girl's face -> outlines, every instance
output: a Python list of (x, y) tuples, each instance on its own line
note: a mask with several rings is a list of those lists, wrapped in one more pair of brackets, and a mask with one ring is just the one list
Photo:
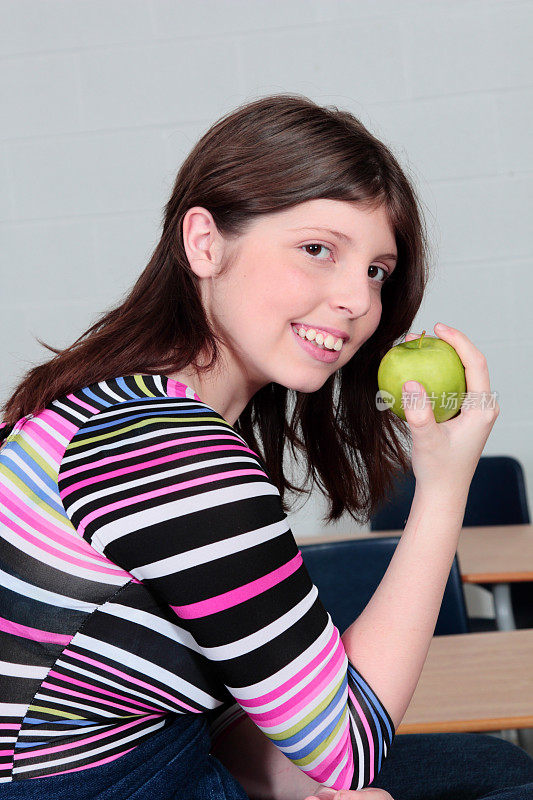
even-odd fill
[[(344, 365), (377, 328), (381, 315), (381, 287), (395, 267), (397, 250), (394, 236), (383, 207), (373, 210), (366, 210), (346, 201), (319, 199), (303, 203), (286, 211), (261, 216), (239, 241), (235, 259), (226, 275), (215, 279), (213, 290), (207, 302), (216, 326), (231, 342), (228, 365), (232, 367), (235, 379), (244, 381), (250, 397), (262, 386), (272, 382), (306, 393), (318, 390), (330, 375)], [(293, 329), (293, 323), (302, 323), (317, 330), (328, 327), (348, 335), (340, 350), (326, 351), (309, 344), (305, 349)], [(317, 358), (325, 353), (332, 353), (337, 360)]]

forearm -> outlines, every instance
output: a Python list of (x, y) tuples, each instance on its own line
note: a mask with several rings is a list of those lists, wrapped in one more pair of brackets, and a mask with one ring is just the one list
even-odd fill
[(349, 660), (369, 684), (389, 713), (397, 729), (412, 698), (424, 664), (434, 631), (448, 577), (456, 551), (466, 504), (467, 492), (454, 498), (444, 492), (422, 492), (417, 486), (406, 526), (387, 570), (370, 601), (360, 615), (341, 637)]
[(288, 759), (262, 732), (247, 716), (215, 741), (211, 753), (218, 758), (241, 784), (251, 800), (300, 800), (314, 793), (319, 784), (307, 775)]

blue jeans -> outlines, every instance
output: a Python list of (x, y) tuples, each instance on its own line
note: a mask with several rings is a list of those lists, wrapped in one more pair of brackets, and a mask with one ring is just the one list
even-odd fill
[[(206, 719), (199, 715), (183, 715), (176, 718), (171, 724), (125, 755), (105, 765), (67, 774), (0, 784), (0, 800), (149, 800), (249, 800), (243, 788), (217, 759), (209, 754), (210, 740)], [(483, 734), (445, 734), (397, 735), (390, 753), (371, 788), (383, 788), (396, 800), (518, 800), (533, 800), (533, 759), (520, 748), (506, 741)]]
[(370, 787), (385, 789), (396, 800), (533, 800), (533, 759), (522, 749), (502, 739), (485, 734), (471, 733), (433, 733), (423, 734), (397, 735), (378, 775)]
[(172, 723), (123, 756), (105, 765), (66, 774), (4, 783), (0, 783), (0, 800), (100, 800), (249, 800), (243, 788), (217, 759), (209, 755), (211, 743), (207, 722), (203, 715), (179, 715)]

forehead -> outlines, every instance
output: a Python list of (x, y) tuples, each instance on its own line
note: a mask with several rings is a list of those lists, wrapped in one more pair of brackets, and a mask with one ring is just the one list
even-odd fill
[(383, 204), (371, 207), (358, 204), (352, 201), (342, 201), (326, 199), (313, 199), (272, 214), (262, 215), (261, 219), (271, 222), (277, 226), (285, 226), (290, 227), (300, 225), (327, 225), (343, 230), (347, 228), (347, 233), (355, 230), (364, 220), (371, 220), (377, 224), (381, 224), (390, 227), (387, 209)]
[(393, 249), (395, 245), (395, 238), (386, 207), (382, 204), (376, 207), (363, 206), (352, 201), (342, 201), (326, 199), (314, 199), (273, 214), (263, 215), (260, 220), (265, 230), (272, 229), (293, 233), (302, 229), (327, 229), (341, 233), (339, 238), (347, 244), (354, 245), (364, 236), (379, 240), (379, 245)]

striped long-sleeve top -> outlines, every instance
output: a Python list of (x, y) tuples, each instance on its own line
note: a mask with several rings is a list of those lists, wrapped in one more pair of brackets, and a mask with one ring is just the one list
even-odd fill
[(335, 788), (364, 788), (373, 781), (390, 749), (396, 732), (389, 714), (365, 679), (347, 659), (343, 644), (310, 579), (282, 508), (281, 499), (261, 460), (229, 423), (201, 400), (191, 387), (163, 376), (136, 374), (96, 383), (56, 399), (37, 414), (22, 418), (11, 428), (0, 425), (0, 781), (10, 782), (92, 768), (121, 757), (181, 714), (207, 714), (215, 737), (247, 714), (278, 748), (313, 779)]

